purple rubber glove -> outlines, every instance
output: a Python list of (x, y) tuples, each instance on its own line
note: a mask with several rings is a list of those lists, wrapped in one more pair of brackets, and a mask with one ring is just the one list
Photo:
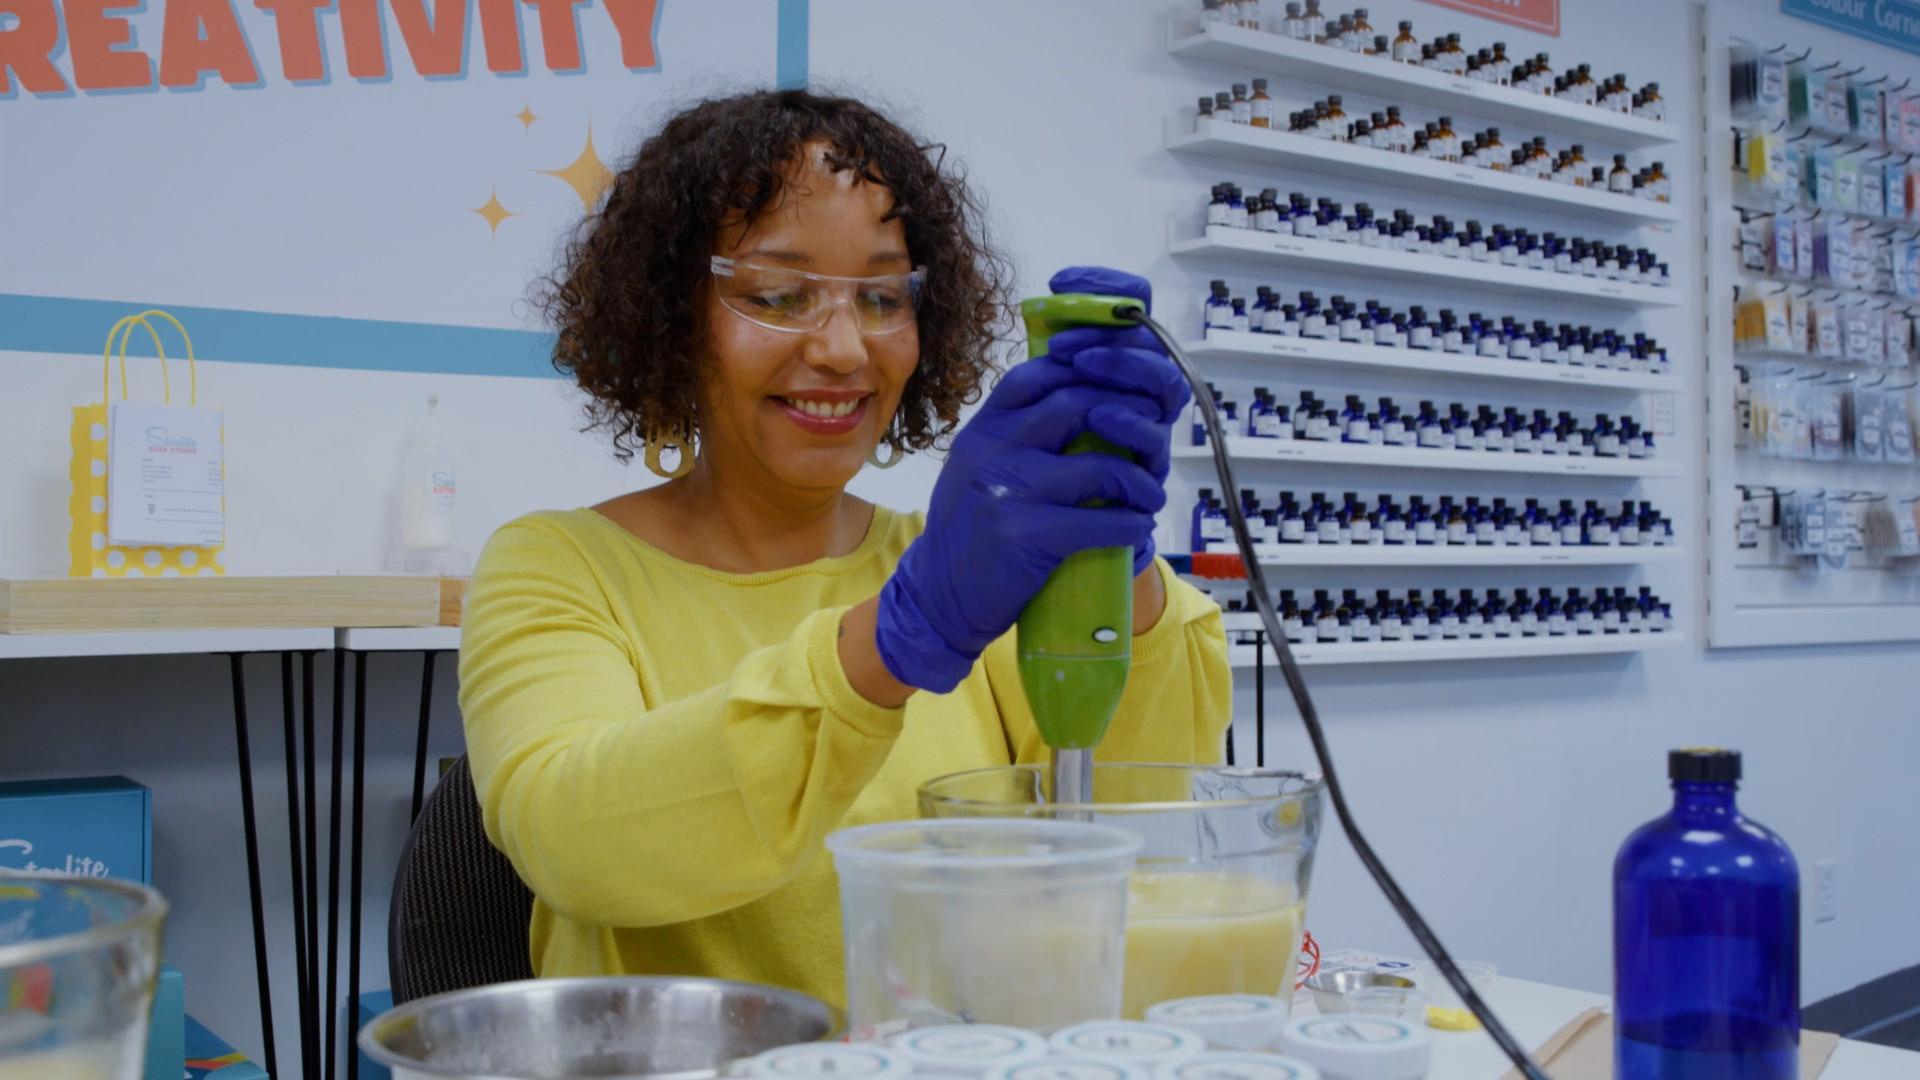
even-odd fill
[[(1143, 328), (1126, 330), (1090, 328), (1062, 332), (1050, 341), (1050, 354), (1072, 356), (1076, 369), (1091, 383), (1146, 395), (1163, 405), (1159, 423), (1134, 421), (1130, 439), (1109, 439), (1130, 449), (1159, 482), (1164, 483), (1169, 471), (1170, 445), (1174, 426), (1191, 398), (1191, 390), (1157, 338)], [(1051, 292), (1123, 296), (1140, 300), (1151, 312), (1151, 285), (1142, 277), (1102, 267), (1070, 267), (1056, 274), (1050, 281)], [(1134, 571), (1137, 577), (1152, 563), (1156, 550), (1152, 534), (1135, 548)]]
[[(1177, 383), (1178, 373), (1164, 355), (1141, 345), (1142, 330), (1086, 329), (1067, 331), (1053, 338), (1049, 353), (1012, 368), (957, 437), (933, 491), (926, 530), (908, 549), (880, 594), (875, 644), (892, 676), (911, 686), (943, 693), (955, 688), (987, 645), (1005, 633), (1062, 560), (1083, 548), (1129, 546), (1151, 558), (1153, 515), (1163, 507), (1171, 428), (1186, 400)], [(1138, 455), (1138, 463), (1102, 454), (1064, 455), (1063, 447), (1088, 431)], [(1098, 285), (1110, 293), (1142, 297), (1146, 282), (1107, 270)], [(1068, 273), (1054, 278), (1059, 291), (1080, 291), (1091, 287)], [(1088, 500), (1103, 500), (1104, 507), (1081, 507)]]

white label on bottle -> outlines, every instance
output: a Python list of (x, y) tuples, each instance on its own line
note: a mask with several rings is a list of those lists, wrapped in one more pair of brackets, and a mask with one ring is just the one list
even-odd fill
[(1462, 520), (1448, 522), (1447, 528), (1447, 539), (1449, 544), (1466, 544), (1469, 539), (1469, 532), (1467, 524)]
[(1404, 520), (1397, 518), (1392, 518), (1385, 522), (1382, 527), (1385, 541), (1390, 544), (1404, 544), (1407, 539), (1408, 530)]
[(1414, 535), (1416, 543), (1423, 544), (1434, 544), (1438, 538), (1438, 525), (1431, 519), (1423, 519), (1414, 525)]

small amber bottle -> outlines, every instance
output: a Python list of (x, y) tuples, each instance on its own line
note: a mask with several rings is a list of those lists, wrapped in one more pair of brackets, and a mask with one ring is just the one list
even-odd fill
[(1404, 20), (1398, 24), (1398, 34), (1392, 41), (1392, 57), (1396, 62), (1419, 63), (1420, 44), (1412, 33), (1412, 22)]
[(1265, 78), (1254, 78), (1252, 82), (1253, 93), (1250, 99), (1250, 126), (1258, 128), (1272, 128), (1273, 102), (1267, 91), (1268, 83)]

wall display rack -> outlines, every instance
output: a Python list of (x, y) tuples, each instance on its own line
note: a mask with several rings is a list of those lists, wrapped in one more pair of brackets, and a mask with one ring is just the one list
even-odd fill
[[(1797, 312), (1817, 324), (1816, 305), (1866, 325), (1867, 314), (1909, 332), (1920, 306), (1887, 285), (1903, 272), (1898, 266), (1861, 267), (1860, 287), (1779, 271), (1772, 248), (1776, 214), (1787, 237), (1796, 218), (1831, 228), (1850, 219), (1871, 219), (1857, 233), (1896, 245), (1920, 239), (1920, 216), (1886, 214), (1861, 211), (1857, 195), (1840, 209), (1808, 187), (1806, 168), (1824, 160), (1851, 159), (1844, 172), (1879, 177), (1920, 146), (1920, 62), (1911, 56), (1780, 16), (1744, 10), (1736, 13), (1705, 6), (1702, 25), (1706, 353), (1707, 516), (1705, 544), (1710, 647), (1920, 640), (1920, 465), (1890, 457), (1876, 442), (1884, 398), (1911, 418), (1919, 369), (1896, 349), (1856, 349), (1868, 339), (1821, 342), (1817, 325), (1798, 327)], [(1736, 316), (1782, 312), (1789, 324), (1752, 339)], [(1858, 453), (1859, 421), (1867, 417), (1871, 459)], [(1763, 163), (1758, 179), (1745, 168), (1749, 150)], [(1824, 241), (1817, 254), (1829, 274), (1833, 252)], [(1735, 103), (1735, 59), (1740, 59), (1740, 101)], [(1871, 343), (1894, 340), (1879, 324)]]
[[(1652, 459), (1459, 451), (1231, 435), (1228, 446), (1244, 485), (1276, 486), (1275, 478), (1306, 467), (1329, 477), (1355, 471), (1409, 485), (1421, 477), (1465, 472), (1510, 494), (1543, 495), (1542, 483), (1565, 496), (1620, 498), (1651, 482), (1681, 479), (1691, 393), (1678, 356), (1668, 372), (1601, 369), (1214, 328), (1192, 338), (1188, 354), (1230, 394), (1252, 384), (1300, 383), (1306, 372), (1346, 374), (1415, 398), (1527, 397), (1531, 406), (1652, 418), (1661, 442)], [(1498, 220), (1516, 214), (1525, 226), (1650, 248), (1668, 258), (1681, 209), (1664, 202), (1195, 115), (1190, 103), (1166, 123), (1166, 152), (1185, 160), (1212, 162), (1259, 189), (1327, 191), (1326, 177), (1362, 183), (1415, 210)], [(1515, 134), (1586, 144), (1595, 158), (1677, 144), (1679, 126), (1355, 54), (1257, 29), (1200, 23), (1197, 5), (1168, 20), (1168, 51), (1193, 68), (1196, 90), (1265, 78), (1276, 96), (1296, 101), (1339, 92), (1368, 99), (1357, 114), (1398, 103), (1416, 111), (1510, 126)], [(1171, 222), (1167, 249), (1183, 269), (1209, 277), (1283, 282), (1286, 290), (1317, 288), (1321, 276), (1412, 289), (1465, 311), (1492, 294), (1513, 305), (1547, 304), (1561, 317), (1626, 330), (1648, 329), (1639, 320), (1683, 305), (1693, 283), (1616, 281), (1235, 227), (1208, 226), (1196, 212)], [(1417, 565), (1430, 584), (1484, 587), (1489, 576), (1563, 567), (1629, 577), (1649, 568), (1685, 566), (1691, 523), (1680, 521), (1675, 545), (1637, 548), (1395, 548), (1287, 545), (1260, 549), (1262, 565), (1291, 572), (1289, 583), (1363, 585), (1368, 571), (1389, 575)], [(1684, 643), (1685, 614), (1670, 632), (1567, 637), (1297, 645), (1293, 652), (1304, 665), (1634, 654)], [(1175, 446), (1176, 479), (1191, 490), (1212, 485), (1207, 446)], [(1230, 615), (1235, 666), (1265, 670), (1250, 615)], [(1192, 507), (1175, 502), (1165, 512), (1180, 537)], [(1196, 184), (1194, 210), (1205, 204), (1203, 185)], [(1214, 581), (1214, 592), (1226, 597), (1232, 584)]]

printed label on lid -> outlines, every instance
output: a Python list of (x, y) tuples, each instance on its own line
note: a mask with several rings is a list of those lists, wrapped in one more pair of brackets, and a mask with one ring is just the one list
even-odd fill
[(1007, 1080), (1135, 1080), (1140, 1074), (1123, 1066), (1112, 1063), (1077, 1058), (1059, 1058), (1008, 1068), (1003, 1074)]
[(842, 1046), (801, 1046), (772, 1051), (761, 1057), (758, 1063), (765, 1074), (802, 1077), (831, 1076), (855, 1077), (880, 1075), (894, 1069), (894, 1060), (881, 1051)]
[(901, 1037), (898, 1047), (917, 1056), (990, 1063), (995, 1059), (1038, 1052), (1044, 1048), (1039, 1037), (1019, 1030), (982, 1025), (952, 1025), (911, 1032)]
[(1388, 1046), (1408, 1041), (1413, 1035), (1412, 1029), (1406, 1024), (1384, 1017), (1350, 1017), (1346, 1018), (1313, 1018), (1299, 1022), (1295, 1029), (1298, 1035), (1308, 1039), (1345, 1045)]
[(1274, 1055), (1252, 1054), (1242, 1056), (1236, 1055), (1215, 1054), (1200, 1060), (1183, 1063), (1159, 1074), (1169, 1080), (1303, 1080), (1312, 1075), (1299, 1066)]
[(1089, 1031), (1079, 1033), (1067, 1040), (1066, 1045), (1076, 1050), (1134, 1055), (1157, 1055), (1178, 1048), (1182, 1041), (1170, 1033), (1154, 1031), (1140, 1031), (1125, 1029), (1115, 1030)]

